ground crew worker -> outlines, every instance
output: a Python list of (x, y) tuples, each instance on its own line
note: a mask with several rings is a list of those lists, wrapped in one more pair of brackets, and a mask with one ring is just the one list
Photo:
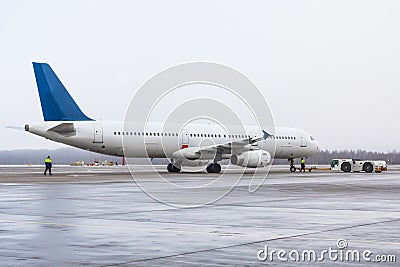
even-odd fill
[(301, 166), (300, 173), (301, 171), (305, 172), (305, 162), (304, 158), (301, 158)]
[(52, 165), (52, 161), (49, 155), (45, 160), (44, 163), (45, 161), (45, 168), (44, 175), (46, 175), (47, 171), (48, 170), (49, 170), (49, 174), (52, 175), (51, 171)]

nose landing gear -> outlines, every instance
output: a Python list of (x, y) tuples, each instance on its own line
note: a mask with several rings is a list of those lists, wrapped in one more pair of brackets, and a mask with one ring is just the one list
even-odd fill
[(296, 167), (294, 166), (294, 162), (293, 158), (287, 160), (290, 162), (290, 172), (295, 172), (296, 171)]

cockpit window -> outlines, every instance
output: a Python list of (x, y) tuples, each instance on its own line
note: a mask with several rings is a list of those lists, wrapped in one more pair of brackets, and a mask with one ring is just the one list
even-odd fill
[(310, 136), (310, 140), (314, 141), (316, 139), (312, 136)]

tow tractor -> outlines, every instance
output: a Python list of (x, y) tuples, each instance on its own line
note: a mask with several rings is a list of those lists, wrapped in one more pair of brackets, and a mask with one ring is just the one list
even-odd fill
[[(325, 171), (331, 170), (332, 171), (355, 172), (364, 172), (369, 173), (374, 172), (379, 173), (383, 171), (387, 171), (387, 165), (386, 161), (378, 160), (380, 161), (374, 160), (346, 159), (332, 159), (330, 166), (330, 168), (325, 168), (314, 166), (306, 167), (305, 170), (311, 172), (312, 170)], [(300, 171), (300, 168), (291, 165), (290, 170), (291, 172)]]
[(374, 172), (372, 171), (378, 172), (387, 171), (387, 165), (386, 161), (361, 160), (359, 159), (333, 159), (331, 162), (331, 170), (333, 171), (354, 172), (361, 172), (361, 171), (369, 173)]

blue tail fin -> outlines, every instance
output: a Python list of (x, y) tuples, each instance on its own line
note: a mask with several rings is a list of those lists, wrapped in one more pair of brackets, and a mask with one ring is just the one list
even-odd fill
[(33, 66), (40, 98), (43, 115), (45, 121), (87, 121), (92, 119), (86, 116), (80, 109), (49, 65), (45, 63), (37, 63), (33, 62)]

